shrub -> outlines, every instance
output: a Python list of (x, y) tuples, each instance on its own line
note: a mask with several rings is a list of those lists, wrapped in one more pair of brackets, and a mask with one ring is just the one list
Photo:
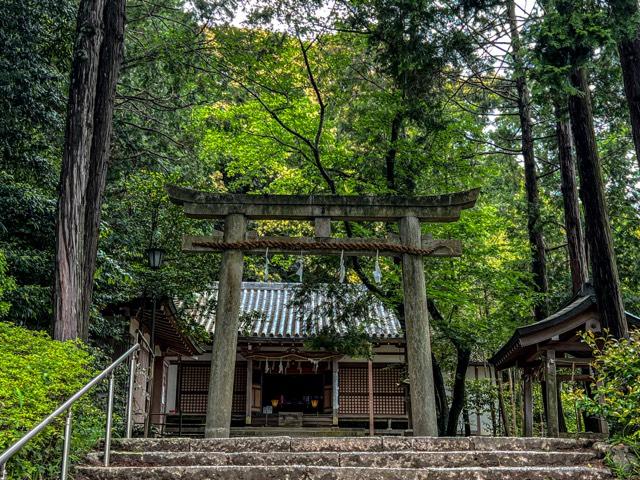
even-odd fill
[(12, 291), (15, 287), (15, 283), (14, 279), (7, 274), (7, 270), (6, 257), (3, 251), (0, 250), (0, 316), (8, 312), (11, 305), (5, 300), (6, 294)]
[[(80, 342), (61, 342), (52, 340), (46, 333), (32, 331), (4, 322), (0, 322), (0, 452), (5, 450), (41, 421), (66, 399), (82, 387), (97, 373), (94, 367), (95, 359), (91, 352)], [(63, 435), (64, 413), (33, 439), (6, 464), (10, 479), (27, 479), (51, 478), (59, 474)], [(105, 423), (102, 411), (93, 405), (92, 398), (86, 396), (73, 408), (73, 424), (72, 459), (84, 454), (102, 436)]]
[(612, 436), (618, 438), (626, 438), (636, 443), (640, 441), (640, 334), (634, 331), (628, 339), (616, 339), (610, 336), (602, 338), (597, 338), (590, 332), (583, 336), (583, 340), (593, 348), (595, 379), (594, 394), (590, 398), (582, 389), (576, 392), (580, 407), (592, 415), (598, 415), (604, 417), (608, 422)]

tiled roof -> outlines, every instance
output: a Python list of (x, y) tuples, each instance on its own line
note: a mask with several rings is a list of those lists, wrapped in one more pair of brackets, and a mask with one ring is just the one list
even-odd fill
[[(311, 312), (326, 312), (310, 316), (294, 305), (296, 290), (300, 288), (300, 284), (292, 283), (262, 282), (243, 282), (241, 302), (241, 326), (239, 330), (240, 337), (285, 338), (302, 339), (307, 338), (326, 326), (333, 324), (338, 331), (345, 331), (344, 325), (337, 324), (335, 315), (330, 314), (331, 308), (317, 308), (329, 301), (323, 291), (309, 291)], [(391, 312), (379, 301), (373, 300), (370, 304), (370, 321), (365, 327), (366, 334), (375, 339), (397, 339), (403, 337), (400, 323), (395, 315)], [(198, 296), (196, 308), (185, 313), (190, 316), (198, 323), (204, 326), (207, 331), (212, 332), (215, 327), (215, 308), (210, 307), (217, 295), (217, 289), (215, 288)]]

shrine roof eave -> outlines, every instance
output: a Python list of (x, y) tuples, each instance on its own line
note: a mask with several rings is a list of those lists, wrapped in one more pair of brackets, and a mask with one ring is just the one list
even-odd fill
[[(310, 336), (303, 337), (299, 336), (249, 336), (238, 336), (238, 343), (265, 344), (275, 345), (282, 344), (292, 344), (301, 345), (313, 338)], [(369, 341), (375, 345), (401, 345), (405, 343), (404, 337), (391, 337), (375, 336), (369, 338)]]
[[(548, 317), (538, 322), (515, 329), (514, 333), (511, 337), (488, 361), (500, 370), (515, 366), (522, 366), (526, 364), (531, 352), (542, 346), (553, 338), (560, 335), (568, 335), (567, 332), (578, 331), (592, 318), (598, 314), (596, 297), (591, 286), (587, 285), (584, 290), (574, 297), (562, 308)], [(625, 311), (627, 320), (631, 326), (640, 327), (640, 318)], [(566, 352), (571, 352), (570, 347)]]
[(512, 336), (488, 361), (500, 370), (516, 365), (520, 359), (528, 353), (526, 347), (536, 343), (540, 343), (540, 340), (532, 343), (531, 338), (535, 335), (538, 339), (550, 340), (553, 336), (558, 334), (558, 327), (569, 320), (587, 311), (595, 305), (595, 296), (590, 294), (585, 296), (579, 296), (564, 307), (548, 317), (538, 322), (522, 327), (516, 328)]
[[(160, 305), (156, 312), (155, 323), (155, 338), (156, 342), (161, 348), (179, 355), (189, 356), (198, 355), (204, 351), (202, 347), (187, 334), (183, 333), (177, 322), (177, 313), (173, 304), (169, 299), (165, 298), (160, 300)], [(147, 308), (143, 308), (141, 312), (141, 318), (146, 327), (151, 330), (153, 321), (151, 309)]]
[(424, 221), (437, 222), (450, 222), (458, 219), (462, 210), (475, 206), (480, 191), (478, 188), (456, 193), (430, 196), (304, 195), (263, 195), (211, 193), (175, 186), (169, 184), (166, 188), (170, 199), (174, 204), (181, 205), (187, 217), (220, 219), (232, 213), (238, 213), (255, 220), (275, 220), (279, 219), (298, 220), (312, 220), (316, 218), (330, 218), (335, 220), (370, 221), (394, 221), (403, 217), (414, 216)]

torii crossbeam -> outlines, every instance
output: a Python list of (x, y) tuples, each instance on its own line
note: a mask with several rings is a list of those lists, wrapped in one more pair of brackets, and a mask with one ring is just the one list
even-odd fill
[[(243, 264), (243, 254), (263, 254), (267, 248), (273, 253), (310, 254), (385, 255), (402, 257), (404, 306), (413, 433), (417, 436), (438, 436), (428, 314), (424, 273), (423, 256), (451, 257), (461, 255), (461, 243), (456, 240), (436, 240), (421, 234), (420, 222), (452, 222), (458, 220), (462, 210), (474, 207), (480, 189), (444, 195), (409, 197), (404, 196), (250, 195), (209, 193), (173, 186), (166, 186), (171, 202), (183, 206), (185, 216), (202, 219), (224, 219), (224, 231), (209, 237), (185, 236), (182, 249), (189, 252), (223, 252), (218, 291), (218, 303), (216, 311), (216, 333), (214, 337), (205, 437), (229, 437), (230, 428)], [(363, 238), (331, 238), (331, 220), (399, 222), (400, 236), (383, 239)], [(315, 237), (259, 237), (253, 232), (247, 232), (247, 220), (281, 220), (314, 221)]]

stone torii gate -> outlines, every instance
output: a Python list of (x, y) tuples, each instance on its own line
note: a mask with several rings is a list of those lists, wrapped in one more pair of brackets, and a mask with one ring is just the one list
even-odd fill
[[(184, 237), (182, 250), (192, 252), (223, 252), (219, 282), (205, 433), (205, 437), (229, 437), (230, 428), (244, 254), (264, 254), (268, 247), (270, 253), (369, 255), (402, 256), (405, 323), (413, 432), (417, 436), (438, 436), (431, 353), (430, 335), (423, 262), (423, 256), (461, 256), (461, 243), (456, 240), (437, 240), (421, 235), (420, 222), (452, 222), (459, 219), (461, 211), (474, 206), (479, 193), (478, 189), (445, 195), (412, 197), (390, 196), (276, 195), (250, 195), (209, 193), (173, 186), (166, 186), (171, 202), (182, 206), (186, 216), (199, 219), (224, 219), (224, 231), (209, 237)], [(399, 223), (400, 238), (373, 239), (355, 238), (331, 238), (331, 220), (340, 221), (374, 221)], [(276, 237), (260, 237), (247, 230), (247, 220), (289, 220), (314, 222), (315, 236), (310, 238)]]

